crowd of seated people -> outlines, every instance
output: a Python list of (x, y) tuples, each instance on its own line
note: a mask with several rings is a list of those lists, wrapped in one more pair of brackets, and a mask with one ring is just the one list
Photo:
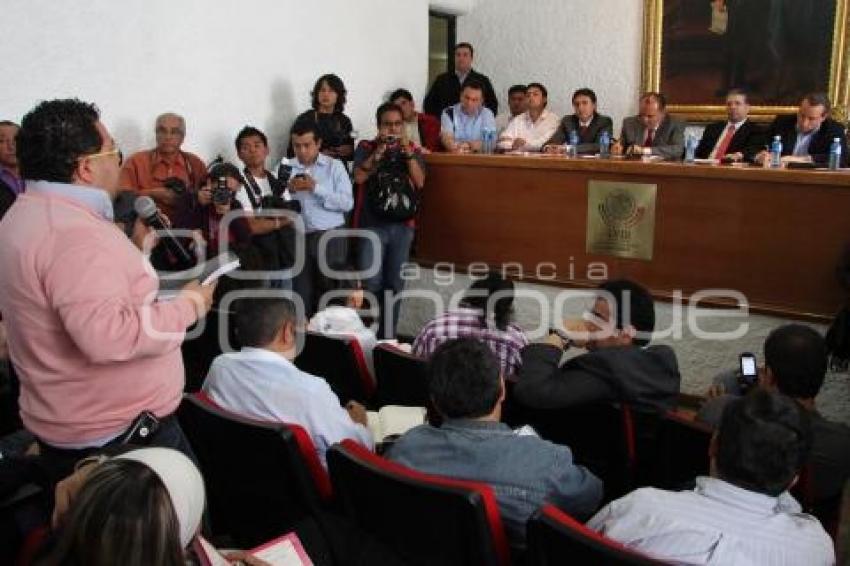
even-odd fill
[[(201, 522), (204, 499), (202, 478), (175, 414), (191, 368), (205, 395), (228, 412), (253, 420), (298, 424), (308, 432), (321, 462), (332, 445), (348, 439), (374, 451), (364, 399), (340, 401), (327, 382), (296, 367), (297, 343), (304, 330), (358, 339), (373, 378), (377, 378), (370, 354), (378, 339), (396, 337), (403, 265), (409, 258), (428, 151), (474, 152), (485, 150), (483, 132), (493, 130), (497, 147), (507, 150), (555, 152), (576, 139), (576, 153), (596, 153), (607, 135), (613, 152), (680, 160), (684, 151), (684, 124), (669, 114), (663, 93), (641, 94), (638, 114), (625, 119), (616, 140), (611, 119), (597, 112), (597, 94), (585, 87), (572, 93), (573, 114), (561, 119), (547, 108), (549, 90), (538, 81), (510, 88), (510, 118), (500, 114), (490, 79), (472, 69), (473, 46), (457, 45), (454, 71), (438, 77), (418, 113), (411, 92), (398, 88), (376, 109), (377, 136), (357, 144), (351, 120), (344, 113), (348, 91), (338, 75), (322, 75), (313, 87), (311, 108), (297, 117), (289, 133), (290, 155), (268, 171), (269, 143), (265, 133), (248, 125), (235, 136), (235, 149), (243, 167), (183, 151), (188, 126), (182, 116), (165, 112), (155, 120), (156, 147), (135, 153), (126, 162), (94, 106), (77, 100), (44, 101), (18, 124), (0, 121), (0, 321), (8, 326), (8, 356), (20, 382), (21, 431), (0, 441), (0, 495), (22, 483), (6, 471), (23, 470), (50, 490), (81, 461), (89, 474), (69, 476), (82, 486), (41, 557), (45, 564), (107, 564), (124, 555), (127, 563), (180, 564)], [(386, 449), (387, 458), (424, 473), (483, 482), (493, 487), (511, 544), (522, 553), (527, 519), (543, 504), (552, 503), (605, 535), (659, 559), (698, 564), (777, 563), (834, 563), (833, 543), (815, 518), (806, 514), (788, 492), (804, 469), (816, 500), (837, 500), (850, 474), (848, 427), (822, 419), (813, 406), (826, 372), (826, 348), (816, 331), (798, 324), (778, 328), (765, 341), (765, 365), (758, 383), (742, 392), (739, 375), (721, 375), (697, 418), (718, 427), (710, 448), (711, 474), (696, 479), (696, 489), (675, 494), (647, 486), (613, 502), (603, 500), (606, 477), (581, 464), (583, 456), (524, 427), (514, 430), (501, 420), (505, 401), (533, 410), (566, 410), (603, 402), (659, 416), (676, 407), (681, 381), (676, 353), (668, 346), (650, 344), (656, 321), (652, 295), (635, 281), (615, 280), (601, 284), (588, 316), (533, 344), (513, 319), (514, 283), (492, 272), (473, 282), (458, 305), (425, 324), (412, 342), (412, 353), (427, 362), (428, 390), (434, 422), (411, 429)], [(766, 140), (780, 135), (786, 156), (824, 164), (834, 136), (841, 140), (843, 165), (848, 155), (843, 127), (830, 118), (830, 100), (816, 92), (802, 98), (797, 116), (779, 117), (765, 130), (748, 120), (747, 92), (732, 89), (726, 98), (727, 121), (708, 125), (695, 154), (704, 159), (764, 163)], [(158, 282), (147, 262), (163, 270), (186, 269), (165, 234), (155, 235), (141, 218), (119, 216), (112, 203), (122, 192), (154, 200), (165, 225), (195, 233), (196, 247), (183, 243), (205, 261), (228, 249), (240, 257), (241, 273), (264, 273), (248, 283), (227, 276), (207, 286), (192, 280), (170, 301), (153, 301)], [(219, 324), (207, 325), (203, 352), (191, 346), (186, 330), (204, 320), (222, 324), (238, 351), (222, 352)], [(373, 235), (354, 255), (340, 229), (356, 226)], [(378, 273), (348, 287), (333, 275), (352, 271), (351, 265)], [(377, 334), (361, 319), (364, 293), (378, 315)], [(125, 530), (102, 528), (111, 513), (133, 516)], [(111, 458), (85, 459), (138, 443), (149, 447)], [(230, 302), (225, 295), (232, 289), (261, 292)], [(588, 351), (563, 362), (563, 353), (572, 346)], [(304, 247), (302, 271), (293, 275), (300, 244)], [(240, 553), (230, 558), (260, 564)]]

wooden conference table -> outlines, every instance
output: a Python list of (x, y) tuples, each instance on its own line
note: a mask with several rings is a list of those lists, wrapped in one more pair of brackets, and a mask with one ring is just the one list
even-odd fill
[[(629, 277), (649, 287), (657, 298), (666, 299), (680, 289), (686, 300), (697, 290), (718, 288), (739, 290), (746, 296), (752, 311), (817, 321), (829, 320), (844, 298), (835, 276), (835, 268), (843, 247), (850, 239), (850, 173), (812, 170), (775, 170), (721, 166), (536, 156), (430, 154), (426, 158), (428, 173), (418, 228), (416, 260), (426, 266), (448, 261), (458, 270), (480, 261), (514, 276), (522, 265), (522, 280), (572, 287), (596, 286), (595, 274), (587, 271), (590, 262), (604, 262), (610, 278)], [(651, 260), (630, 259), (587, 253), (588, 182), (592, 180), (657, 184), (654, 243)]]

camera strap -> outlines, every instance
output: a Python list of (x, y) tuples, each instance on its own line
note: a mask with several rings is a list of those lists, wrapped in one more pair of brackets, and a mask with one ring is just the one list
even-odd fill
[[(262, 196), (262, 191), (250, 172), (247, 167), (243, 169), (244, 174), (242, 182), (253, 208), (257, 210), (261, 208)], [(270, 173), (266, 172), (267, 176)]]

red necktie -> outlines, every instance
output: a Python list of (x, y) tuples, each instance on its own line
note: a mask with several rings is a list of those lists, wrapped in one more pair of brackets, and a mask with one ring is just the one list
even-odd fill
[(722, 159), (726, 154), (728, 148), (734, 135), (736, 130), (734, 125), (730, 124), (727, 128), (724, 136), (717, 147), (714, 153), (714, 158)]
[(653, 134), (654, 130), (652, 129), (648, 129), (646, 135), (646, 137), (643, 144), (643, 147), (651, 147), (653, 142)]

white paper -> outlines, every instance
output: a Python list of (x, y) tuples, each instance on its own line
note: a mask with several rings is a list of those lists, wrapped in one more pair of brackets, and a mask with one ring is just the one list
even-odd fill
[(201, 285), (207, 286), (211, 284), (221, 277), (239, 268), (241, 262), (237, 259), (222, 265), (205, 278)]

